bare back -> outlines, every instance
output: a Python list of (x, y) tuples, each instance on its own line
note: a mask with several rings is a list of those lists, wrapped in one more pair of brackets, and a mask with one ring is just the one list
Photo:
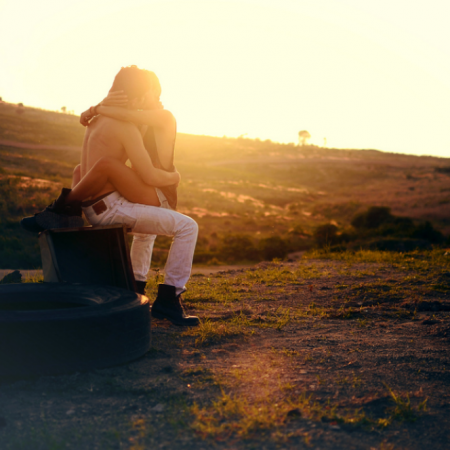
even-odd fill
[[(120, 138), (124, 126), (124, 122), (101, 116), (94, 119), (87, 128), (83, 144), (81, 160), (81, 177), (83, 178), (96, 162), (103, 157), (109, 157), (117, 160), (124, 164), (128, 158), (127, 154)], [(109, 182), (98, 192), (93, 196), (96, 197), (115, 190), (114, 186)]]
[[(141, 133), (137, 125), (128, 120), (130, 112), (117, 107), (119, 118), (112, 118), (102, 114), (91, 122), (86, 131), (81, 158), (80, 181), (73, 189), (71, 193), (73, 199), (85, 200), (89, 198), (94, 198), (116, 190), (131, 202), (158, 206), (158, 198), (154, 187), (163, 187), (178, 184), (180, 179), (179, 173), (175, 171), (168, 172), (155, 167), (145, 147)], [(124, 166), (129, 159), (134, 171)], [(172, 150), (174, 140), (172, 136)]]

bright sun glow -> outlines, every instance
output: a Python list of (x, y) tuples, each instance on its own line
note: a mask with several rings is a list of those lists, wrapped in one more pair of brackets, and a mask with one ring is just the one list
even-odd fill
[(446, 18), (450, 9), (447, 1), (380, 0), (376, 2), (356, 0), (296, 0), (220, 1), (80, 0), (76, 2), (17, 0), (0, 1), (2, 70), (0, 74), (0, 94), (5, 101), (58, 110), (63, 106), (78, 113), (101, 99), (107, 92), (117, 71), (124, 65), (134, 64), (155, 71), (160, 78), (163, 90), (162, 100), (167, 108), (174, 112), (181, 132), (197, 134), (258, 137), (284, 142), (296, 142), (298, 130), (309, 130), (314, 144), (323, 145), (325, 137), (329, 146), (355, 148), (376, 148), (389, 151), (448, 156), (450, 143), (447, 127), (450, 98), (450, 34)]

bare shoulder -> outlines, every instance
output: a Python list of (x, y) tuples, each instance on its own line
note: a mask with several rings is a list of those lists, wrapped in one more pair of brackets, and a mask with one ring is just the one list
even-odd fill
[(162, 118), (165, 120), (167, 120), (169, 122), (174, 122), (176, 121), (174, 115), (168, 110), (163, 109), (158, 111), (160, 112)]
[(174, 128), (176, 131), (177, 123), (175, 117), (170, 111), (164, 110), (166, 114), (166, 119), (168, 128)]
[(169, 128), (176, 127), (176, 120), (173, 114), (169, 110), (161, 109), (159, 110), (151, 110), (148, 112), (149, 116), (149, 124), (156, 128)]

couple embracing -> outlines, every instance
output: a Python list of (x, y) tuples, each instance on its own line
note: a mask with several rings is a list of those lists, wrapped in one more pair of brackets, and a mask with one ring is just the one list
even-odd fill
[[(158, 286), (158, 295), (152, 307), (152, 316), (158, 318), (165, 318), (177, 325), (195, 326), (199, 324), (198, 317), (186, 315), (181, 302), (181, 295), (190, 276), (198, 229), (197, 223), (193, 219), (175, 211), (177, 203), (177, 186), (181, 178), (173, 163), (176, 132), (176, 121), (173, 115), (162, 107), (160, 101), (161, 87), (155, 73), (133, 66), (122, 68), (116, 76), (109, 94), (100, 104), (82, 113), (80, 121), (86, 128), (80, 164), (74, 169), (72, 189), (63, 189), (60, 196), (45, 210), (33, 216), (22, 219), (21, 224), (27, 231), (39, 232), (49, 228), (77, 227), (83, 225), (82, 210), (91, 225), (123, 224), (130, 228), (134, 236), (131, 248), (131, 259), (138, 292), (144, 294), (155, 239), (157, 235), (174, 236), (165, 268), (165, 283)], [(131, 169), (125, 165), (128, 159), (131, 163)]]

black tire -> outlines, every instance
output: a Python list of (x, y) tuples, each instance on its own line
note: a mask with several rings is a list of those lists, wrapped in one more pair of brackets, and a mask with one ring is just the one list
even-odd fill
[(19, 284), (0, 285), (0, 377), (31, 376), (50, 374), (58, 374), (102, 368), (127, 362), (143, 355), (149, 350), (151, 341), (151, 318), (148, 298), (131, 291), (109, 286), (83, 285), (60, 283), (27, 283)]

